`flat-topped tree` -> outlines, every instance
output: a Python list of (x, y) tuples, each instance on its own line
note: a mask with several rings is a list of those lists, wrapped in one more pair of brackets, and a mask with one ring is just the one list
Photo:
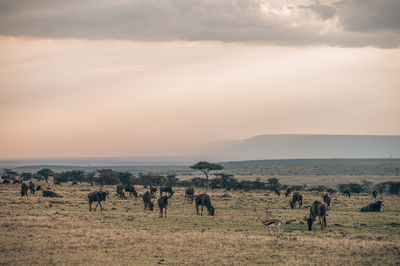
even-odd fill
[(48, 183), (48, 179), (50, 176), (54, 176), (55, 173), (50, 169), (49, 168), (45, 168), (40, 170), (36, 173), (39, 175), (45, 178), (46, 182), (47, 183)]
[(205, 161), (201, 161), (195, 164), (190, 167), (192, 169), (199, 170), (203, 173), (205, 174), (207, 182), (206, 183), (208, 189), (209, 185), (208, 173), (213, 170), (222, 170), (223, 168), (223, 166), (216, 164), (210, 163)]

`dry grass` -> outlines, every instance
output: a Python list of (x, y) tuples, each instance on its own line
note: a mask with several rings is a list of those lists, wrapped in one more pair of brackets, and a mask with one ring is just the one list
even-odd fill
[[(329, 212), (327, 229), (322, 232), (317, 224), (313, 232), (306, 231), (306, 225), (302, 223), (302, 218), (308, 214), (308, 208), (315, 199), (322, 199), (318, 194), (305, 193), (304, 208), (292, 210), (284, 196), (267, 195), (263, 192), (228, 192), (220, 190), (209, 191), (217, 214), (213, 217), (195, 215), (194, 205), (184, 204), (183, 189), (177, 187), (174, 197), (169, 200), (167, 219), (158, 219), (158, 208), (153, 212), (143, 210), (143, 204), (141, 198), (124, 200), (116, 198), (115, 187), (105, 187), (111, 194), (104, 205), (106, 210), (102, 212), (88, 212), (87, 195), (88, 191), (97, 189), (84, 184), (75, 186), (65, 184), (52, 188), (65, 197), (58, 199), (43, 198), (40, 194), (23, 198), (19, 196), (19, 185), (0, 185), (0, 264), (137, 264), (141, 265), (152, 264), (238, 265), (243, 264), (357, 264), (398, 265), (400, 261), (400, 222), (399, 197), (391, 196), (384, 196), (385, 211), (381, 213), (360, 213), (359, 208), (373, 201), (372, 196), (364, 195), (347, 198), (337, 195), (333, 196), (332, 208)], [(281, 236), (271, 236), (263, 226), (254, 220), (260, 215), (265, 216), (266, 207), (272, 217), (282, 219), (284, 232)], [(218, 196), (227, 193), (233, 198), (222, 198)], [(284, 222), (293, 220), (289, 225)], [(196, 194), (203, 192), (197, 190)]]

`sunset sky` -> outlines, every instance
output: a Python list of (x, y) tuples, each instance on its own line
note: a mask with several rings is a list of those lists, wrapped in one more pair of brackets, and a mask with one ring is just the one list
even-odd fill
[(269, 0), (145, 0), (141, 1), (109, 0), (63, 1), (59, 0), (17, 1), (0, 0), (0, 159), (20, 158), (146, 156), (183, 155), (193, 146), (218, 140), (242, 139), (263, 134), (297, 133), (314, 134), (361, 134), (400, 135), (400, 0), (352, 0), (330, 1), (296, 0), (277, 1)]

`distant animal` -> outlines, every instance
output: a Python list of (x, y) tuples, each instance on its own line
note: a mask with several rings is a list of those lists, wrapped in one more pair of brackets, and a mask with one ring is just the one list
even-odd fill
[(291, 188), (287, 188), (285, 192), (285, 196), (287, 197), (291, 194), (292, 190)]
[(191, 186), (190, 188), (186, 188), (185, 191), (185, 201), (191, 203), (193, 202), (194, 198), (194, 190)]
[(377, 190), (374, 190), (372, 193), (373, 198), (376, 198), (378, 193)]
[(124, 187), (121, 185), (117, 185), (116, 192), (120, 198), (125, 198), (125, 195), (123, 189), (124, 191)]
[(277, 228), (280, 234), (282, 232), (282, 228), (281, 227), (282, 223), (281, 220), (277, 219), (270, 219), (264, 220), (260, 217), (259, 216), (256, 220), (256, 222), (260, 220), (261, 224), (262, 224), (268, 228), (269, 228), (271, 234), (273, 235), (272, 227), (273, 228)]
[(330, 208), (331, 198), (328, 193), (327, 193), (323, 195), (323, 203), (324, 201), (327, 205), (329, 211)]
[(14, 179), (13, 182), (13, 184), (22, 184), (22, 181), (17, 179)]
[(35, 193), (35, 185), (31, 180), (29, 183), (29, 189), (32, 195), (33, 194)]
[(52, 191), (48, 190), (45, 190), (42, 192), (42, 196), (45, 197), (51, 197), (62, 198), (62, 196)]
[(41, 185), (37, 185), (39, 186), (36, 186), (36, 191), (38, 191), (42, 190), (42, 189)]
[(169, 193), (171, 197), (174, 193), (171, 186), (162, 186), (164, 187), (160, 187), (160, 196), (162, 196), (162, 193), (165, 192)]
[(101, 201), (106, 201), (106, 197), (108, 193), (104, 191), (96, 191), (88, 194), (89, 206), (89, 211), (92, 211), (92, 206), (91, 208), (92, 202), (97, 202), (96, 207), (95, 205), (94, 211), (96, 211), (98, 205), (100, 205), (100, 210), (102, 211), (103, 209), (101, 203)]
[(6, 179), (4, 179), (3, 182), (3, 184), (10, 184), (10, 181)]
[(275, 189), (274, 191), (276, 195), (280, 196), (280, 194), (281, 194), (279, 189)]
[(24, 181), (21, 185), (21, 196), (28, 196), (27, 192), (28, 190), (28, 186)]
[(326, 219), (327, 211), (327, 207), (326, 203), (318, 201), (314, 201), (312, 206), (310, 208), (310, 214), (309, 218), (305, 217), (304, 219), (306, 222), (307, 220), (309, 232), (313, 230), (313, 226), (317, 216), (318, 217), (321, 226), (321, 230), (325, 228), (327, 225)]
[(147, 191), (143, 194), (142, 198), (144, 203), (144, 210), (148, 209), (149, 210), (153, 211), (154, 204), (151, 201), (151, 193), (148, 191)]
[(195, 197), (196, 209), (196, 214), (199, 215), (199, 209), (199, 205), (201, 205), (201, 213), (200, 215), (202, 215), (203, 210), (203, 206), (207, 206), (206, 207), (208, 211), (209, 215), (213, 216), (215, 211), (213, 206), (211, 205), (211, 201), (209, 195), (205, 194), (201, 194)]
[(150, 194), (152, 197), (156, 197), (154, 196), (157, 191), (157, 188), (152, 186), (150, 186)]
[(165, 210), (165, 213), (164, 218), (166, 218), (167, 214), (168, 200), (171, 196), (172, 198), (172, 194), (167, 195), (169, 196), (161, 196), (158, 200), (158, 204), (160, 213), (159, 217), (162, 218), (163, 214), (163, 210)]
[(292, 197), (292, 200), (289, 201), (290, 203), (291, 208), (294, 209), (297, 202), (298, 202), (299, 208), (299, 210), (302, 206), (303, 200), (303, 195), (298, 192), (295, 192)]
[(72, 184), (73, 185), (77, 185), (79, 183), (77, 181), (73, 181)]
[(129, 192), (129, 194), (132, 198), (133, 195), (136, 199), (138, 196), (138, 195), (136, 191), (134, 186), (132, 185), (127, 185), (129, 186), (125, 186), (125, 192)]
[(351, 194), (349, 189), (347, 189), (342, 192), (342, 193), (344, 196), (351, 197)]
[(360, 209), (361, 212), (381, 212), (381, 207), (384, 206), (382, 201), (377, 201), (375, 202), (370, 204)]

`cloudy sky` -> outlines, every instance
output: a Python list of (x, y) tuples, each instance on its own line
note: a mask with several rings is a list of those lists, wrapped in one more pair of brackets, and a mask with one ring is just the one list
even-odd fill
[(247, 138), (255, 135), (288, 133), (400, 135), (400, 0), (344, 0), (340, 1), (290, 0), (147, 0), (140, 1), (116, 0), (14, 0), (0, 0), (0, 158), (86, 157), (180, 155), (187, 153), (191, 146), (218, 140)]

